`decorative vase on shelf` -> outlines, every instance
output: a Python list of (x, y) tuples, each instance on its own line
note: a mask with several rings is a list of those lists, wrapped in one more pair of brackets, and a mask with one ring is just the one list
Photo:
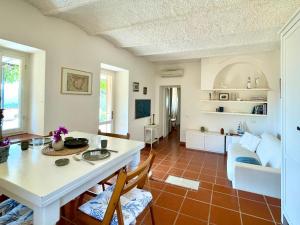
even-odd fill
[(247, 89), (251, 89), (251, 77), (248, 77), (247, 85)]
[(55, 151), (58, 151), (63, 149), (64, 147), (64, 142), (62, 139), (56, 142), (54, 139), (52, 142), (52, 146)]
[(255, 88), (259, 88), (260, 81), (260, 77), (256, 77), (255, 80)]

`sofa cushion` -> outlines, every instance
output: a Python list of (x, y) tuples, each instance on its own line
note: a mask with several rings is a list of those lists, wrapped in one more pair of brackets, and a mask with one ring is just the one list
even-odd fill
[(275, 137), (267, 133), (264, 133), (261, 135), (262, 139), (257, 149), (257, 154), (263, 166), (266, 166), (274, 168), (281, 168), (281, 147), (280, 140), (279, 140)]
[(260, 163), (260, 160), (256, 153), (253, 152), (248, 150), (241, 146), (242, 145), (238, 143), (234, 143), (234, 145), (233, 143), (229, 152), (228, 150), (227, 163), (227, 175), (229, 180), (231, 180), (233, 179), (235, 163), (236, 162), (236, 158), (241, 157), (250, 157), (255, 159), (259, 161)]
[(237, 157), (236, 160), (238, 162), (250, 164), (257, 165), (261, 165), (261, 164), (257, 159), (250, 157), (246, 157), (242, 156), (244, 157)]
[(246, 132), (245, 133), (242, 137), (241, 136), (240, 143), (242, 146), (243, 147), (249, 150), (250, 151), (255, 152), (261, 140), (260, 138), (250, 133)]

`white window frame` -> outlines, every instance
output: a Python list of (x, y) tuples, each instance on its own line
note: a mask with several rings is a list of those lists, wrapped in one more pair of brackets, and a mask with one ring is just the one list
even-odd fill
[(0, 84), (1, 86), (2, 74), (2, 57), (4, 56), (16, 58), (21, 60), (21, 84), (19, 93), (20, 105), (20, 127), (15, 129), (3, 130), (3, 135), (8, 136), (6, 135), (11, 135), (23, 133), (26, 131), (27, 122), (25, 121), (27, 117), (26, 111), (27, 113), (27, 108), (25, 102), (27, 94), (25, 92), (25, 87), (23, 87), (27, 84), (26, 79), (26, 68), (27, 56), (25, 53), (17, 51), (9, 50), (4, 48), (0, 48), (0, 61), (1, 59), (0, 66)]
[[(111, 89), (111, 113), (114, 113), (114, 85), (115, 73), (112, 71), (104, 69), (101, 69), (100, 75), (100, 79), (101, 81), (101, 76), (106, 75), (111, 77), (111, 84), (112, 82)], [(113, 118), (110, 120), (106, 120), (108, 121), (102, 122), (98, 121), (99, 125), (106, 125), (110, 124), (111, 126), (111, 132), (113, 132), (114, 131), (114, 115), (112, 115)], [(99, 99), (100, 104), (101, 104), (100, 99), (101, 92), (100, 90)], [(98, 116), (100, 112), (100, 106), (99, 109)], [(106, 97), (107, 99), (107, 96)]]

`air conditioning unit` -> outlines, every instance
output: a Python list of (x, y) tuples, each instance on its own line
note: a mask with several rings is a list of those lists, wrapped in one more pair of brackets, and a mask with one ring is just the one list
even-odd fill
[(164, 69), (166, 70), (161, 70), (160, 72), (160, 76), (165, 78), (172, 77), (182, 77), (184, 74), (184, 70), (182, 69)]

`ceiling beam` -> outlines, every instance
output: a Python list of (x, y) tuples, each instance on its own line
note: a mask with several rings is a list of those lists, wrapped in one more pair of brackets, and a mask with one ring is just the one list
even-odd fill
[(233, 55), (246, 54), (250, 54), (259, 52), (263, 52), (275, 50), (280, 48), (280, 44), (279, 41), (277, 42), (265, 43), (249, 45), (250, 46), (234, 46), (215, 49), (205, 49), (192, 51), (188, 51), (173, 53), (151, 55), (143, 56), (145, 57), (150, 61), (155, 62), (178, 61), (187, 60), (198, 59), (202, 58), (213, 57)]
[(61, 13), (70, 11), (71, 10), (81, 7), (91, 4), (92, 4), (99, 1), (100, 0), (87, 0), (85, 1), (80, 1), (74, 2), (73, 0), (69, 6), (67, 6), (58, 8), (54, 8), (46, 11), (43, 11), (43, 14), (47, 16), (54, 16)]

